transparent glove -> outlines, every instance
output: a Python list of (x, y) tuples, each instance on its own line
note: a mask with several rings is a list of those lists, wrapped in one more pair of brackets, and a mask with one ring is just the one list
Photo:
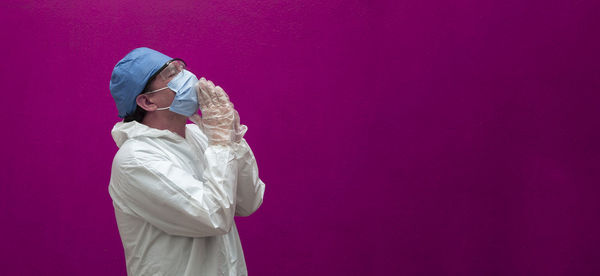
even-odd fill
[(240, 120), (239, 113), (234, 108), (234, 112), (233, 131), (233, 142), (238, 143), (239, 143), (248, 129), (246, 125), (240, 125)]
[[(207, 136), (209, 145), (228, 145), (233, 141), (236, 135), (234, 131), (234, 121), (236, 120), (236, 113), (233, 106), (224, 90), (220, 87), (215, 85), (210, 81), (202, 78), (196, 83), (195, 87), (198, 97), (202, 118), (197, 113), (189, 118), (200, 127)], [(239, 123), (239, 114), (237, 120)]]

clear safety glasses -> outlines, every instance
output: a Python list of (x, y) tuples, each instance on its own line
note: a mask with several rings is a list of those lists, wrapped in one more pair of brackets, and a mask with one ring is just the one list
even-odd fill
[(166, 67), (160, 71), (160, 72), (157, 77), (162, 79), (163, 80), (167, 80), (173, 77), (178, 74), (186, 68), (186, 64), (181, 60), (175, 59), (166, 64)]
[[(175, 59), (168, 62), (160, 69), (158, 74), (154, 77), (149, 80), (146, 89), (147, 89), (152, 81), (157, 78), (164, 81), (171, 79), (181, 72), (186, 68), (186, 63), (179, 59)], [(169, 87), (165, 87), (156, 90), (143, 92), (147, 94), (158, 92), (166, 89)]]

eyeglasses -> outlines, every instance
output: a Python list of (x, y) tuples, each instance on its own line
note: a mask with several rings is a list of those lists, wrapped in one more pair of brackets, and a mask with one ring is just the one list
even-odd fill
[(184, 61), (180, 59), (174, 59), (164, 64), (159, 70), (158, 70), (156, 74), (149, 79), (145, 88), (142, 93), (156, 92), (158, 91), (148, 91), (151, 84), (157, 77), (162, 80), (168, 80), (181, 72), (186, 69), (186, 65)]
[(158, 77), (162, 79), (163, 80), (167, 80), (173, 77), (178, 74), (185, 69), (186, 69), (186, 65), (184, 61), (177, 59), (175, 59), (165, 64), (165, 68), (159, 71)]

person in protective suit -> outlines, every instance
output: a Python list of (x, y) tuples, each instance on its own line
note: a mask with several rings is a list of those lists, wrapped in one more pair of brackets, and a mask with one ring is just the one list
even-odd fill
[[(265, 186), (258, 176), (258, 169), (253, 153), (243, 136), (248, 128), (240, 124), (239, 115), (222, 88), (203, 78), (198, 80), (195, 75), (187, 70), (184, 62), (148, 48), (136, 48), (116, 64), (111, 76), (110, 91), (115, 101), (120, 117), (125, 119), (113, 126), (112, 135), (119, 149), (113, 160), (109, 187), (119, 231), (124, 248), (128, 275), (247, 275), (245, 260), (233, 216), (248, 216), (257, 210), (262, 203)], [(186, 124), (189, 118), (195, 124)]]

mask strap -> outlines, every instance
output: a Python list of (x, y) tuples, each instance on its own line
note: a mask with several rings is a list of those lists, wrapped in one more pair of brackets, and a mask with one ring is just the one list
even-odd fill
[(163, 88), (162, 88), (155, 90), (144, 93), (147, 94), (158, 92), (169, 88), (170, 87), (165, 87)]
[[(170, 87), (165, 87), (163, 88), (162, 88), (155, 90), (144, 93), (147, 94), (158, 92), (169, 88)], [(170, 108), (170, 106), (166, 107), (160, 108), (155, 109), (158, 111), (161, 110), (165, 110)]]

